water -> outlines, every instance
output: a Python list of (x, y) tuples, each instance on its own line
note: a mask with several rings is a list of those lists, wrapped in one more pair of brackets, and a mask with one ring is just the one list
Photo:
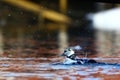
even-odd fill
[[(54, 63), (60, 59), (55, 57), (51, 58), (51, 57), (46, 58), (42, 57), (40, 58), (0, 58), (0, 80), (2, 79), (9, 80), (114, 80), (119, 80), (120, 76), (120, 66), (114, 65), (95, 65), (97, 66), (89, 65), (57, 65), (52, 65), (52, 63)], [(120, 60), (119, 58), (93, 58), (96, 60), (107, 61), (111, 62), (111, 59), (114, 62), (119, 62)]]

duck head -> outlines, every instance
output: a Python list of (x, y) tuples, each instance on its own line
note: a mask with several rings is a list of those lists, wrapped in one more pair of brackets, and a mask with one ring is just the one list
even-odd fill
[(74, 50), (70, 48), (66, 48), (62, 54), (61, 56), (63, 56), (73, 60), (76, 58)]

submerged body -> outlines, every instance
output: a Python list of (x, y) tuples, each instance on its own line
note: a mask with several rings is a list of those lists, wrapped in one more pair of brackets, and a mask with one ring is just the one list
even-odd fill
[(62, 64), (65, 65), (65, 64), (69, 65), (67, 64), (72, 65), (74, 64), (79, 65), (77, 64), (82, 65), (116, 65), (120, 66), (120, 64), (114, 63), (108, 63), (102, 62), (98, 62), (93, 59), (82, 58), (78, 58), (75, 54), (76, 53), (72, 50), (74, 49), (68, 48), (66, 49), (65, 49), (63, 54), (60, 56), (64, 56), (65, 58), (66, 59), (62, 62), (58, 63), (55, 64)]
[(95, 60), (91, 59), (82, 59), (76, 58), (78, 59), (73, 60), (69, 58), (66, 58), (63, 63), (64, 64), (86, 64), (93, 63), (97, 63)]
[(74, 51), (72, 50), (74, 49), (69, 48), (65, 49), (63, 54), (61, 55), (65, 57), (65, 59), (63, 63), (64, 64), (80, 64), (93, 63), (97, 63), (95, 60), (91, 59), (81, 59), (77, 58)]

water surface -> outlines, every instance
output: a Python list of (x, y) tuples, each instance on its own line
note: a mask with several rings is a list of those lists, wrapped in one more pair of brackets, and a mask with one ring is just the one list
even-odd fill
[[(40, 58), (0, 58), (0, 79), (11, 80), (44, 80), (114, 80), (119, 80), (120, 76), (120, 66), (114, 65), (99, 65), (93, 66), (89, 65), (85, 66), (86, 65), (52, 65), (52, 63), (59, 61), (59, 58), (54, 57), (46, 58), (42, 57)], [(118, 62), (119, 64), (120, 58), (93, 58), (96, 60), (101, 61), (108, 62), (108, 61), (112, 63)]]

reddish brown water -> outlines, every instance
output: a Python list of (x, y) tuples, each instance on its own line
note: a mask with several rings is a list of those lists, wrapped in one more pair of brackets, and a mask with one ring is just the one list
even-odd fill
[[(0, 58), (0, 80), (120, 80), (120, 66), (103, 65), (89, 66), (71, 65), (51, 65), (51, 63), (54, 63), (60, 60), (60, 58), (56, 57), (50, 58), (46, 58), (40, 57), (42, 58)], [(105, 62), (109, 62), (116, 63), (114, 62), (120, 63), (120, 58), (94, 58), (95, 60)]]
[[(33, 47), (27, 47), (20, 49), (22, 48), (11, 47), (6, 48), (5, 51), (0, 59), (0, 80), (120, 80), (120, 66), (112, 65), (97, 65), (93, 66), (75, 65), (52, 65), (50, 64), (62, 61), (63, 58), (56, 56), (56, 54), (59, 54), (57, 46), (57, 42), (53, 41), (47, 41), (41, 42), (43, 41), (36, 41), (30, 40), (25, 42), (27, 46), (28, 44), (32, 45)], [(103, 56), (95, 54), (94, 54), (92, 55), (87, 56), (90, 57), (94, 57), (94, 59), (101, 62), (118, 63), (120, 64), (120, 58), (112, 57), (100, 58)], [(87, 39), (79, 40), (78, 38), (78, 42), (74, 41), (70, 42), (71, 43), (70, 45), (72, 46), (77, 45), (83, 42), (85, 45), (85, 43)], [(84, 49), (93, 50), (90, 54), (94, 52), (94, 48), (95, 49), (93, 45), (89, 45)], [(13, 40), (10, 40), (5, 43), (11, 41)], [(18, 42), (14, 42), (12, 44), (16, 43)], [(6, 58), (8, 57), (13, 57), (11, 58)], [(34, 45), (36, 46), (34, 48), (33, 44)], [(33, 58), (33, 57), (37, 57), (38, 58)], [(80, 52), (75, 52), (78, 53)], [(84, 56), (79, 56), (82, 57)], [(22, 58), (17, 58), (20, 57)], [(88, 41), (90, 41), (89, 39)], [(91, 41), (90, 43), (92, 43)], [(88, 44), (87, 42), (86, 44)], [(25, 58), (26, 57), (28, 58)]]

